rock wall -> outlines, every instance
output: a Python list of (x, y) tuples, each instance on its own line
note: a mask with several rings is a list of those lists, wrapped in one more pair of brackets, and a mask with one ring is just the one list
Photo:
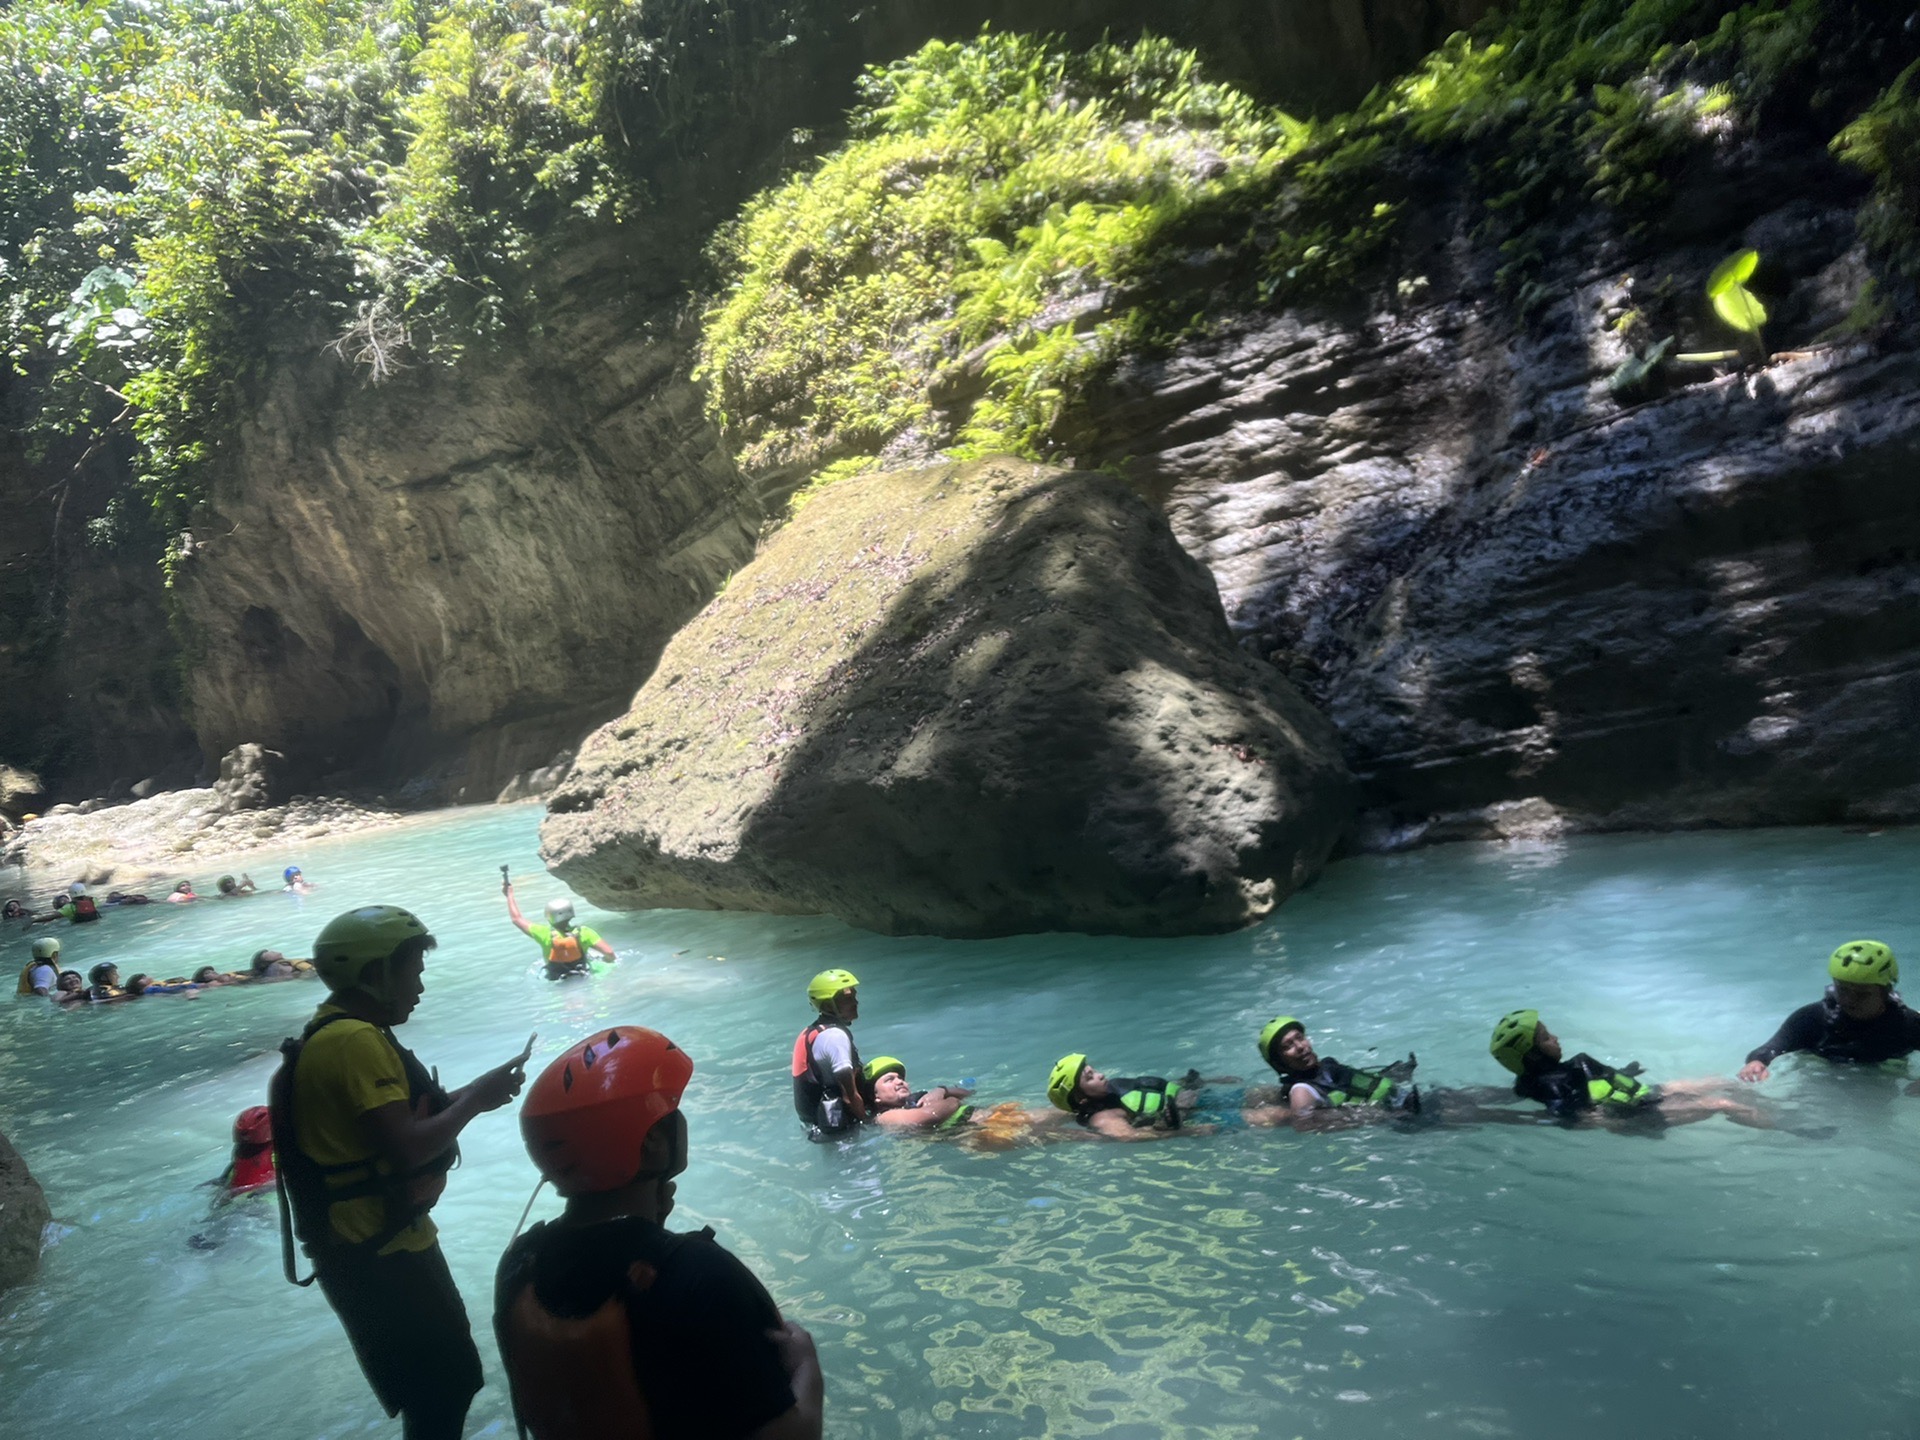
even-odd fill
[(0, 1293), (31, 1281), (37, 1273), (44, 1232), (52, 1217), (44, 1194), (17, 1150), (0, 1133)]
[[(1389, 307), (1261, 319), (1163, 360), (1129, 365), (1088, 409), (1081, 442), (1088, 460), (1117, 464), (1165, 505), (1181, 541), (1213, 571), (1242, 642), (1277, 661), (1335, 718), (1373, 814), (1370, 843), (1560, 829), (1871, 820), (1920, 816), (1920, 493), (1920, 360), (1911, 323), (1849, 330), (1869, 275), (1852, 231), (1852, 182), (1813, 156), (1774, 153), (1729, 176), (1724, 239), (1651, 251), (1605, 235), (1570, 236), (1557, 303), (1527, 316), (1497, 299), (1488, 259), (1438, 210)], [(1765, 366), (1671, 369), (1664, 393), (1621, 399), (1607, 380), (1630, 355), (1631, 316), (1676, 293), (1683, 328), (1711, 264), (1744, 240), (1764, 253), (1775, 355)]]
[(590, 737), (550, 805), (541, 851), (554, 873), (595, 903), (622, 908), (679, 907), (827, 913), (880, 932), (980, 936), (1053, 929), (1162, 935), (1232, 928), (1258, 918), (1316, 872), (1347, 821), (1346, 780), (1331, 727), (1271, 667), (1234, 647), (1209, 575), (1178, 548), (1162, 519), (1118, 481), (1003, 460), (844, 480), (810, 502), (674, 641), (629, 714)]

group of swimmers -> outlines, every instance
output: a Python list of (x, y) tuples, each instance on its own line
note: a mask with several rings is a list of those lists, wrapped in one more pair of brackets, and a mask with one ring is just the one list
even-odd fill
[[(1048, 1121), (1070, 1118), (1090, 1134), (1123, 1141), (1210, 1132), (1229, 1120), (1265, 1127), (1323, 1128), (1422, 1116), (1450, 1123), (1531, 1123), (1533, 1116), (1504, 1107), (1510, 1096), (1482, 1086), (1434, 1092), (1425, 1099), (1413, 1081), (1416, 1056), (1376, 1068), (1358, 1068), (1317, 1053), (1302, 1019), (1277, 1015), (1260, 1030), (1255, 1045), (1276, 1081), (1232, 1091), (1209, 1103), (1207, 1091), (1240, 1084), (1236, 1077), (1111, 1076), (1094, 1067), (1085, 1052), (1072, 1052), (1055, 1062), (1046, 1084), (1053, 1115), (1009, 1103), (978, 1111), (966, 1086), (943, 1085), (914, 1092), (904, 1062), (890, 1055), (863, 1062), (850, 1030), (859, 1013), (858, 979), (845, 969), (815, 975), (807, 988), (816, 1016), (794, 1041), (790, 1071), (795, 1109), (810, 1139), (829, 1140), (847, 1136), (864, 1124), (952, 1131), (975, 1125), (989, 1142), (1044, 1129)], [(1488, 1052), (1513, 1078), (1511, 1096), (1539, 1103), (1554, 1120), (1678, 1124), (1719, 1116), (1755, 1128), (1775, 1128), (1769, 1113), (1734, 1096), (1734, 1083), (1718, 1078), (1652, 1083), (1637, 1062), (1615, 1067), (1586, 1053), (1566, 1054), (1559, 1038), (1531, 1008), (1509, 1012), (1494, 1026)], [(1920, 1014), (1906, 1007), (1896, 990), (1899, 966), (1891, 948), (1876, 940), (1856, 940), (1839, 946), (1828, 959), (1828, 987), (1822, 999), (1795, 1010), (1772, 1037), (1749, 1053), (1736, 1079), (1750, 1084), (1769, 1078), (1771, 1063), (1785, 1053), (1808, 1052), (1828, 1061), (1869, 1065), (1902, 1059), (1920, 1047)]]
[[(41, 936), (31, 942), (30, 957), (19, 972), (17, 996), (44, 996), (64, 1007), (169, 994), (195, 995), (204, 989), (227, 985), (300, 978), (314, 974), (311, 961), (291, 959), (273, 948), (256, 951), (246, 969), (228, 972), (208, 964), (191, 975), (161, 978), (138, 972), (122, 981), (118, 965), (107, 960), (94, 965), (86, 974), (59, 966), (63, 945), (57, 937)], [(71, 924), (90, 924), (101, 919), (101, 908), (157, 903), (144, 893), (113, 891), (97, 904), (84, 881), (76, 881), (54, 897), (53, 907), (48, 914), (34, 915), (17, 898), (5, 901), (5, 919), (24, 920), (28, 927), (62, 919)], [(246, 874), (220, 876), (216, 889), (220, 898), (242, 898), (257, 893), (257, 885)], [(306, 894), (314, 890), (298, 865), (283, 870), (283, 893)], [(200, 900), (190, 880), (181, 880), (164, 899), (175, 904)]]

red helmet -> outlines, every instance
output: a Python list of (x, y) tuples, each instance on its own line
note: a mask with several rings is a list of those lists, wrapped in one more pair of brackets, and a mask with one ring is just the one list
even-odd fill
[(519, 1116), (523, 1137), (534, 1163), (564, 1198), (600, 1192), (626, 1185), (638, 1175), (642, 1145), (657, 1122), (675, 1111), (694, 1068), (691, 1058), (660, 1032), (638, 1026), (617, 1026), (574, 1046), (550, 1064), (534, 1082)]
[(243, 1110), (236, 1118), (233, 1134), (236, 1144), (265, 1145), (272, 1143), (271, 1112), (267, 1106), (254, 1106)]

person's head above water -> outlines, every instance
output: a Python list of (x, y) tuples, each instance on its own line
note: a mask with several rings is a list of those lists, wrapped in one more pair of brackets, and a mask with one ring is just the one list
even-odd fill
[(662, 1033), (639, 1026), (614, 1026), (570, 1048), (544, 1070), (530, 1088), (519, 1119), (524, 1140), (533, 1163), (565, 1199), (606, 1205), (635, 1200), (658, 1221), (672, 1209), (672, 1180), (687, 1164), (687, 1129), (678, 1105), (695, 1067), (690, 1057)]
[(1843, 1013), (1855, 1020), (1872, 1020), (1885, 1011), (1892, 987), (1899, 979), (1898, 963), (1892, 950), (1880, 941), (1855, 939), (1838, 947), (1829, 958), (1828, 969), (1833, 985), (1835, 1002)]
[(238, 888), (238, 882), (232, 874), (220, 876), (216, 883), (218, 891), (225, 896), (235, 893)]
[(68, 890), (69, 899), (78, 899), (84, 897), (89, 893), (86, 884), (80, 881), (70, 883)]
[(192, 880), (182, 880), (173, 887), (173, 893), (178, 894), (194, 894)]
[(572, 928), (575, 918), (574, 906), (570, 900), (565, 898), (558, 898), (547, 903), (545, 907), (545, 914), (548, 924), (564, 933)]
[(64, 993), (78, 993), (84, 990), (86, 986), (85, 978), (79, 971), (68, 970), (60, 973), (57, 979), (57, 988)]
[(214, 966), (209, 965), (201, 967), (194, 972), (191, 978), (194, 984), (207, 984), (218, 983), (222, 978), (222, 973)]
[(1292, 1016), (1279, 1016), (1268, 1023), (1260, 1033), (1258, 1048), (1263, 1059), (1278, 1073), (1303, 1073), (1313, 1070), (1319, 1062), (1302, 1021)]
[(1063, 1111), (1072, 1111), (1081, 1100), (1108, 1095), (1112, 1091), (1107, 1077), (1089, 1064), (1085, 1053), (1073, 1053), (1061, 1058), (1053, 1067), (1048, 1084), (1048, 1097), (1051, 1103)]
[(329, 923), (314, 941), (313, 958), (317, 973), (337, 1000), (350, 1008), (367, 1010), (389, 1024), (403, 1024), (422, 997), (425, 955), (438, 943), (418, 918), (408, 911), (392, 905), (368, 905), (346, 912)]
[(849, 971), (837, 968), (820, 972), (810, 979), (807, 990), (810, 1002), (824, 1015), (843, 1022), (855, 1019), (858, 1013), (858, 979)]
[(1530, 1068), (1557, 1064), (1564, 1058), (1560, 1041), (1541, 1021), (1536, 1010), (1527, 1009), (1510, 1012), (1495, 1025), (1488, 1051), (1504, 1068), (1517, 1075)]
[(119, 973), (117, 964), (110, 962), (99, 962), (91, 968), (88, 978), (91, 985), (97, 985), (119, 986)]
[(272, 949), (262, 949), (254, 953), (251, 962), (251, 971), (256, 976), (268, 974), (275, 965), (287, 965), (286, 958), (282, 952)]
[(28, 913), (25, 905), (19, 899), (7, 899), (0, 911), (0, 918), (11, 919), (24, 917)]
[(866, 1062), (861, 1072), (860, 1085), (868, 1105), (873, 1108), (890, 1109), (904, 1105), (910, 1097), (904, 1062), (893, 1056), (879, 1056)]
[(302, 878), (302, 869), (296, 865), (290, 865), (283, 870), (283, 883), (291, 884)]
[(58, 959), (61, 952), (61, 943), (56, 937), (45, 936), (36, 939), (33, 943), (31, 949), (32, 958), (37, 961), (50, 963)]

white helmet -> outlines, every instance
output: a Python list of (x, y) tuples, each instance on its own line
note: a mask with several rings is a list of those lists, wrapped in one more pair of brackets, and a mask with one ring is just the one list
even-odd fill
[(68, 888), (69, 897), (75, 899), (86, 896), (88, 892), (86, 885), (82, 882), (76, 880)]
[(561, 898), (550, 901), (545, 907), (545, 913), (548, 923), (570, 925), (574, 920), (574, 906), (570, 899)]

